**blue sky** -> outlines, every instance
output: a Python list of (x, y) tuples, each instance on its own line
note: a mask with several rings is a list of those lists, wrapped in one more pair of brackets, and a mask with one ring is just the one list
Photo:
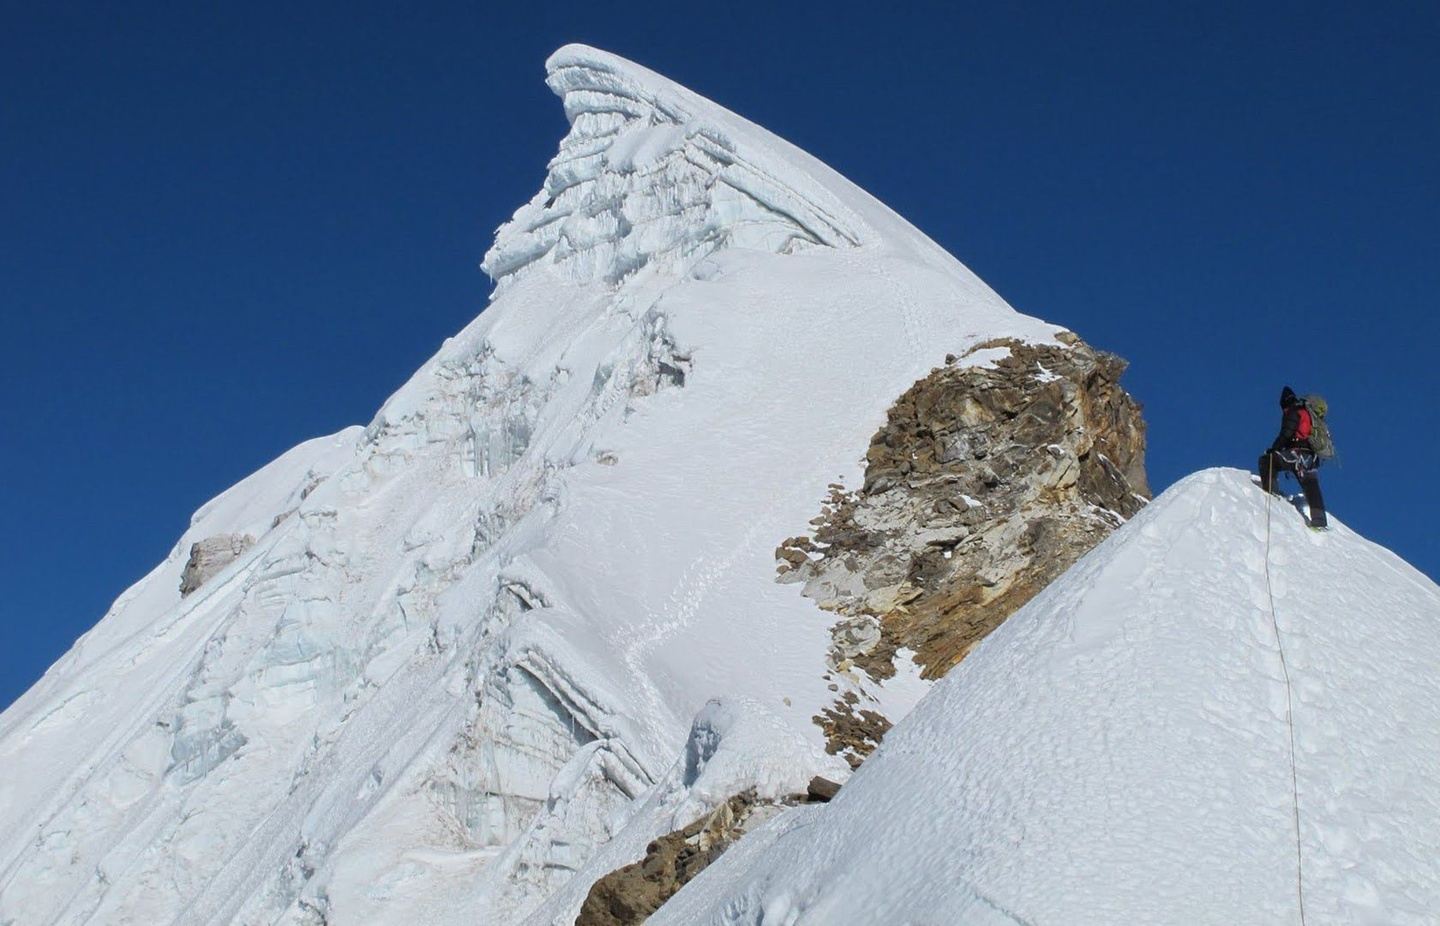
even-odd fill
[(387, 394), (485, 304), (490, 285), (476, 266), (496, 227), (537, 189), (565, 121), (543, 81), (543, 59), (565, 41), (584, 41), (640, 61), (772, 130), (830, 163), (955, 253), (1019, 309), (1067, 326), (1133, 363), (1125, 383), (1146, 405), (1155, 489), (1205, 465), (1249, 466), (1275, 432), (1279, 386), (1326, 393), (1344, 465), (1322, 475), (1332, 511), (1436, 578), (1440, 569), (1428, 468), (1436, 457), (1440, 268), (1440, 7), (1433, 4), (1048, 4), (548, 4), (319, 5), (12, 5), (0, 43), (0, 386), (3, 390), (0, 528), (0, 706), (13, 700), (173, 544), (198, 505), (300, 440), (368, 420)]

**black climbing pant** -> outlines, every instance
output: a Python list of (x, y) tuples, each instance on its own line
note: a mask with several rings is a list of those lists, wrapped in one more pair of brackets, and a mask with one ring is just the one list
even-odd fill
[(1275, 491), (1275, 480), (1280, 473), (1289, 472), (1295, 476), (1301, 487), (1310, 510), (1310, 522), (1313, 527), (1327, 527), (1327, 520), (1322, 493), (1316, 470), (1317, 462), (1314, 454), (1298, 450), (1270, 450), (1260, 457), (1258, 465), (1262, 488), (1270, 492)]

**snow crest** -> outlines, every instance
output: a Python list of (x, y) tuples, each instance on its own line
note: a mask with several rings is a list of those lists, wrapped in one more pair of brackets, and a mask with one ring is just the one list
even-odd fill
[[(677, 894), (650, 922), (668, 924), (936, 922), (1062, 924), (1162, 923), (1299, 923), (1300, 882), (1309, 923), (1433, 924), (1440, 902), (1435, 846), (1440, 845), (1440, 780), (1433, 774), (1440, 736), (1440, 588), (1389, 552), (1332, 520), (1332, 531), (1316, 536), (1285, 501), (1270, 502), (1243, 471), (1210, 469), (1174, 485), (989, 636), (915, 708), (828, 807), (792, 812), (738, 847)], [(1281, 663), (1282, 642), (1293, 701)]]
[(560, 50), (548, 61), (548, 84), (562, 99), (571, 127), (550, 167), (543, 189), (499, 233), (482, 266), (501, 284), (539, 263), (550, 266), (571, 282), (602, 281), (613, 284), (646, 267), (682, 273), (706, 255), (730, 246), (783, 254), (816, 246), (853, 247), (868, 236), (864, 222), (800, 168), (770, 152), (778, 139), (649, 71), (590, 48), (572, 45)]

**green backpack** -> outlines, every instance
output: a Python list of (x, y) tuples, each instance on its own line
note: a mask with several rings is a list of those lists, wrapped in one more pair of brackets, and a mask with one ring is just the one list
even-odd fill
[(1310, 411), (1312, 427), (1309, 439), (1311, 447), (1320, 461), (1329, 460), (1335, 458), (1335, 448), (1331, 434), (1325, 419), (1328, 409), (1328, 404), (1322, 396), (1312, 394), (1302, 397), (1301, 404)]

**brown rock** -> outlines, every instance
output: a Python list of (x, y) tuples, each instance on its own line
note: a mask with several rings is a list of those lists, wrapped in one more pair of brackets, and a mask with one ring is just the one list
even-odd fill
[(840, 784), (820, 776), (814, 776), (807, 787), (807, 799), (813, 802), (828, 802), (836, 796), (841, 788)]
[(643, 859), (605, 875), (592, 886), (576, 920), (576, 926), (629, 926), (642, 923), (685, 884), (717, 858), (750, 828), (767, 818), (761, 811), (772, 806), (759, 804), (751, 792), (732, 797), (709, 814), (680, 829), (650, 842)]
[(877, 748), (892, 725), (888, 719), (875, 710), (856, 708), (857, 696), (853, 692), (847, 692), (830, 707), (824, 709), (812, 719), (826, 734), (828, 753), (842, 756), (853, 768), (857, 767)]
[[(897, 651), (910, 649), (926, 678), (941, 677), (993, 629), (1147, 502), (1149, 491), (1144, 469), (1145, 428), (1138, 404), (1117, 384), (1126, 363), (1064, 332), (1049, 346), (1004, 339), (980, 344), (967, 356), (934, 370), (897, 399), (868, 448), (863, 486), (851, 493), (833, 486), (813, 524), (815, 543), (802, 546), (792, 537), (777, 553), (786, 582), (804, 582), (806, 594), (839, 617), (832, 632), (831, 669), (849, 670), (854, 686), (893, 676)], [(841, 699), (816, 718), (835, 751), (855, 764), (878, 743), (890, 722)], [(988, 363), (965, 363), (976, 350), (1006, 348), (1009, 354)], [(878, 627), (879, 635), (855, 632), (861, 617)]]

